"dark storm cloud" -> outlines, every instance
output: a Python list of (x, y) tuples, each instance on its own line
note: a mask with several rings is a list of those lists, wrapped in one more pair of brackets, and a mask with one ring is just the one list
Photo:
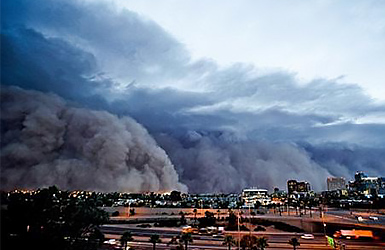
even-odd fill
[(271, 190), (275, 187), (285, 188), (287, 179), (293, 179), (308, 180), (317, 191), (323, 188), (325, 180), (330, 174), (327, 170), (321, 167), (309, 158), (306, 152), (295, 145), (284, 143), (274, 143), (266, 141), (262, 142), (246, 141), (240, 141), (235, 137), (230, 134), (220, 133), (201, 134), (196, 132), (189, 132), (185, 136), (177, 138), (164, 134), (156, 136), (156, 138), (160, 145), (168, 152), (176, 167), (182, 180), (190, 187), (189, 191), (205, 193), (207, 190), (225, 192), (236, 192), (248, 186), (256, 185), (267, 188)]
[(352, 172), (359, 170), (365, 170), (369, 176), (383, 176), (385, 172), (385, 148), (360, 147), (356, 145), (351, 145), (330, 143), (316, 146), (304, 143), (306, 144), (302, 145), (309, 154), (313, 160), (329, 169), (330, 173), (336, 176), (343, 176), (349, 179), (351, 178)]
[(12, 28), (2, 32), (1, 38), (2, 50), (2, 84), (11, 85), (17, 85), (24, 88), (31, 88), (47, 92), (54, 91), (62, 96), (75, 99), (86, 98), (94, 95), (96, 89), (101, 86), (102, 82), (97, 82), (93, 83), (87, 79), (87, 75), (91, 75), (95, 73), (96, 62), (93, 55), (77, 48), (60, 39), (51, 38), (47, 39), (41, 34), (32, 29), (20, 28)]
[(23, 90), (15, 87), (2, 87), (1, 92), (1, 189), (12, 189), (17, 187), (28, 188), (38, 188), (42, 186), (57, 185), (61, 188), (68, 189), (79, 189), (109, 191), (128, 191), (133, 192), (154, 191), (187, 190), (183, 184), (179, 183), (177, 173), (166, 154), (156, 143), (143, 127), (128, 117), (119, 118), (107, 112), (70, 107), (60, 98), (55, 95)]
[[(331, 79), (318, 79), (308, 83), (299, 83), (295, 75), (284, 72), (264, 73), (250, 65), (238, 64), (223, 68), (208, 60), (191, 61), (189, 54), (182, 45), (155, 23), (127, 10), (120, 10), (101, 2), (67, 1), (18, 1), (2, 2), (2, 45), (1, 84), (14, 85), (24, 88), (56, 93), (74, 105), (107, 111), (122, 116), (131, 116), (146, 127), (166, 151), (175, 165), (182, 181), (193, 191), (237, 191), (245, 186), (262, 186), (270, 188), (275, 185), (283, 187), (286, 178), (300, 178), (309, 180), (317, 190), (325, 186), (324, 179), (329, 174), (351, 176), (355, 169), (369, 170), (382, 169), (380, 162), (385, 144), (383, 123), (358, 124), (357, 120), (370, 116), (378, 117), (385, 116), (385, 106), (374, 102), (358, 86)], [(364, 160), (369, 144), (372, 149), (372, 165), (347, 154), (345, 161), (336, 161), (335, 165), (321, 157), (315, 157), (315, 152), (323, 152), (323, 144), (333, 142), (325, 153), (341, 152), (337, 145), (356, 145), (351, 149)], [(331, 171), (337, 164), (342, 171)], [(311, 173), (317, 173), (320, 178), (315, 178)], [(281, 176), (282, 171), (291, 176)]]
[[(114, 77), (126, 80), (134, 80), (138, 82), (146, 82), (154, 77), (163, 80), (185, 74), (184, 65), (188, 62), (189, 56), (182, 46), (155, 23), (140, 17), (135, 13), (126, 10), (120, 11), (113, 7), (96, 1), (92, 3), (81, 1), (44, 1), (38, 0), (33, 2), (29, 1), (20, 1), (19, 5), (11, 4), (14, 8), (27, 11), (20, 13), (16, 10), (11, 17), (7, 18), (11, 24), (16, 23), (20, 26), (20, 19), (23, 20), (22, 25), (36, 30), (49, 37), (55, 37), (63, 39), (82, 49), (95, 55), (98, 59), (98, 65)], [(8, 8), (3, 11), (8, 13)], [(23, 17), (14, 16), (19, 14)]]

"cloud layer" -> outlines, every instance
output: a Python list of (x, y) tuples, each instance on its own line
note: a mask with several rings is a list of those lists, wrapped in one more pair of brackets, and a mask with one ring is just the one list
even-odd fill
[[(100, 1), (21, 1), (4, 1), (2, 8), (2, 84), (54, 93), (64, 98), (73, 106), (106, 111), (121, 116), (130, 116), (143, 125), (164, 149), (174, 164), (181, 180), (194, 192), (239, 192), (241, 188), (248, 186), (259, 186), (269, 188), (276, 186), (283, 188), (288, 178), (307, 179), (318, 190), (325, 187), (325, 178), (329, 175), (342, 175), (350, 179), (355, 170), (365, 170), (372, 174), (384, 173), (385, 123), (385, 105), (374, 101), (355, 85), (344, 83), (343, 79), (316, 79), (305, 84), (299, 83), (294, 74), (279, 71), (264, 73), (251, 65), (237, 64), (224, 68), (207, 59), (192, 61), (188, 52), (182, 45), (155, 23), (128, 10), (123, 10)], [(340, 154), (350, 149), (353, 154)], [(2, 147), (9, 146), (3, 142)]]
[(286, 143), (274, 143), (266, 141), (262, 142), (248, 141), (239, 141), (231, 135), (226, 133), (212, 134), (202, 134), (195, 132), (189, 132), (184, 137), (176, 139), (165, 134), (157, 136), (157, 140), (164, 149), (171, 154), (170, 156), (177, 168), (184, 183), (190, 187), (191, 192), (205, 193), (209, 190), (220, 192), (227, 192), (239, 190), (252, 185), (267, 188), (271, 190), (275, 187), (285, 187), (287, 179), (297, 179), (309, 181), (314, 189), (319, 190), (324, 187), (324, 180), (331, 175), (328, 170), (321, 167), (312, 160), (304, 150), (294, 145)]
[(180, 190), (187, 191), (186, 187), (178, 181), (178, 177), (173, 166), (164, 151), (158, 147), (153, 139), (143, 127), (128, 117), (119, 118), (107, 112), (68, 107), (64, 100), (54, 95), (31, 91), (26, 91), (14, 87), (10, 88), (2, 88), (1, 97), (1, 124), (2, 128), (1, 139), (2, 150), (1, 155), (2, 170), (1, 181), (2, 188), (11, 189), (18, 187), (27, 188), (38, 188), (43, 186), (56, 185), (66, 189), (78, 189), (108, 191), (127, 191), (131, 192)]

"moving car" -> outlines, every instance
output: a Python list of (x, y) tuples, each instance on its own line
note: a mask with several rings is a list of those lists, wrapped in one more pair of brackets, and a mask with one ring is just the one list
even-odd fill
[(308, 239), (306, 240), (313, 239), (314, 239), (314, 235), (310, 234), (304, 234), (300, 237), (303, 239)]

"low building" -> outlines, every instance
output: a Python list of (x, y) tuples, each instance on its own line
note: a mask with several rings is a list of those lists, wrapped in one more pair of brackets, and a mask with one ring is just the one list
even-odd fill
[(344, 177), (328, 177), (327, 180), (327, 185), (328, 191), (341, 190), (346, 189), (346, 181)]
[(247, 207), (253, 207), (257, 204), (264, 205), (269, 205), (271, 202), (271, 200), (269, 196), (268, 195), (268, 190), (266, 189), (252, 188), (246, 188), (248, 189), (243, 189), (241, 197), (244, 202), (244, 206)]

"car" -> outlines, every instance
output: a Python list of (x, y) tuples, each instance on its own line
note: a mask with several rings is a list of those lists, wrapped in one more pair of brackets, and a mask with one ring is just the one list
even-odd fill
[(304, 234), (300, 237), (303, 239), (308, 239), (306, 240), (314, 239), (314, 235), (310, 234)]
[(358, 216), (356, 217), (358, 222), (361, 222), (365, 220), (360, 216)]
[(372, 220), (377, 221), (378, 219), (378, 217), (372, 216), (370, 216), (369, 219)]
[(215, 234), (211, 236), (214, 238), (224, 238), (224, 236), (222, 235)]
[(136, 226), (138, 227), (145, 228), (149, 228), (153, 227), (149, 224), (145, 223), (146, 224), (140, 224)]
[(105, 243), (103, 244), (116, 245), (121, 243), (116, 239), (110, 239), (103, 242)]

